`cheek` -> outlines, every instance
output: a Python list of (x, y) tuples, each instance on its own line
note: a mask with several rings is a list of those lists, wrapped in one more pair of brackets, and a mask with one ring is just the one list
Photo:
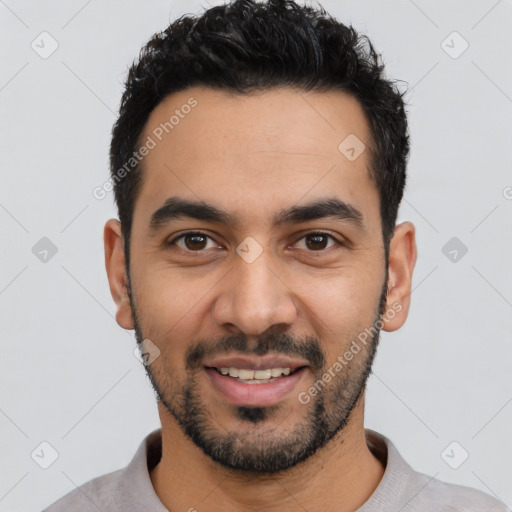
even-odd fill
[(303, 288), (302, 295), (305, 301), (319, 312), (320, 316), (344, 323), (359, 319), (363, 321), (372, 320), (380, 297), (383, 277), (368, 269), (351, 270), (347, 269), (341, 269), (337, 272), (318, 280), (311, 280), (308, 286)]
[(325, 340), (323, 344), (328, 358), (334, 358), (354, 339), (367, 328), (375, 324), (381, 292), (383, 276), (374, 276), (369, 272), (364, 273), (360, 272), (351, 275), (347, 272), (340, 272), (337, 276), (333, 275), (324, 280), (318, 280), (314, 286), (308, 286), (307, 291), (303, 291), (300, 301), (304, 304), (304, 314), (307, 315), (308, 321), (314, 328), (321, 340)]
[(184, 279), (179, 272), (171, 272), (167, 269), (153, 269), (139, 277), (136, 298), (136, 303), (141, 327), (146, 337), (153, 338), (161, 344), (163, 350), (177, 352), (185, 352), (190, 340), (197, 336), (197, 328), (205, 314), (204, 310), (208, 300), (208, 291), (213, 288), (214, 283), (208, 284), (209, 279), (196, 279), (192, 282)]

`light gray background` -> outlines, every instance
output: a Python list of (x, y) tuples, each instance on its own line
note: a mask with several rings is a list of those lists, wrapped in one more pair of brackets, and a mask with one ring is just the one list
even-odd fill
[[(155, 399), (140, 362), (133, 356), (134, 336), (117, 325), (104, 267), (102, 237), (103, 223), (115, 214), (111, 193), (101, 202), (91, 192), (108, 178), (108, 145), (127, 67), (148, 38), (182, 13), (199, 11), (208, 2), (99, 0), (46, 1), (0, 0), (0, 138), (1, 160), (0, 221), (1, 236), (0, 295), (2, 354), (0, 361), (0, 511), (38, 511), (87, 480), (127, 465), (143, 437), (159, 425)], [(383, 334), (367, 395), (367, 426), (388, 435), (412, 467), (437, 478), (481, 489), (512, 506), (512, 442), (511, 322), (512, 304), (512, 177), (511, 169), (512, 79), (512, 4), (510, 0), (461, 1), (427, 0), (357, 1), (323, 1), (328, 12), (368, 34), (387, 63), (388, 76), (407, 81), (412, 150), (408, 185), (399, 220), (410, 220), (416, 225), (419, 254), (413, 281), (412, 308), (406, 325), (399, 332)], [(51, 444), (60, 456), (47, 470), (42, 469), (30, 456), (43, 440)], [(41, 58), (30, 46), (43, 30), (49, 32), (60, 46), (48, 59)], [(43, 236), (54, 242), (59, 251), (44, 264), (31, 251)], [(469, 249), (454, 263), (441, 250), (455, 236)], [(453, 440), (461, 445), (448, 452), (453, 462), (466, 449), (470, 457), (457, 469), (452, 469), (440, 455)], [(462, 48), (456, 30), (470, 45), (457, 59), (451, 56)]]

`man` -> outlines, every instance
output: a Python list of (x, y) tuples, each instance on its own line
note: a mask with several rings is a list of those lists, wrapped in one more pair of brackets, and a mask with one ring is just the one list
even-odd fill
[(104, 232), (106, 269), (120, 327), (134, 330), (156, 394), (162, 427), (146, 436), (128, 467), (92, 480), (50, 506), (46, 511), (297, 511), (506, 511), (505, 505), (479, 491), (441, 482), (412, 470), (386, 436), (364, 428), (365, 387), (376, 352), (380, 329), (393, 332), (403, 325), (408, 314), (416, 250), (414, 225), (395, 222), (404, 188), (409, 145), (403, 98), (385, 77), (371, 42), (324, 13), (283, 0), (264, 3), (239, 0), (207, 10), (201, 17), (182, 17), (150, 41), (129, 73), (111, 144), (111, 177), (120, 218), (107, 221)]

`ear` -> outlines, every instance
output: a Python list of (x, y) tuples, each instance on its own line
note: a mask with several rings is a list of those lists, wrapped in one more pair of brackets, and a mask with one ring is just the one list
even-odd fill
[(413, 224), (409, 222), (403, 222), (395, 227), (394, 235), (390, 242), (388, 282), (388, 290), (386, 302), (386, 310), (383, 315), (382, 319), (383, 323), (382, 329), (389, 332), (397, 330), (405, 323), (409, 310), (413, 270), (416, 262), (417, 252), (415, 237), (415, 228)]
[(111, 294), (113, 299), (117, 306), (116, 319), (117, 323), (124, 329), (133, 329), (134, 325), (127, 288), (127, 284), (126, 263), (124, 251), (124, 241), (122, 236), (121, 225), (117, 219), (109, 219), (105, 225), (104, 232), (105, 263)]

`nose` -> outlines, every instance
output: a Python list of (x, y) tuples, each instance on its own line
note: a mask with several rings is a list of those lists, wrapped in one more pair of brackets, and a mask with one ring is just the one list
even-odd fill
[(216, 322), (219, 326), (232, 332), (241, 331), (247, 335), (257, 336), (270, 329), (284, 330), (295, 322), (297, 315), (297, 309), (293, 298), (294, 294), (290, 287), (274, 268), (279, 268), (271, 262), (265, 250), (255, 261), (249, 263), (242, 258), (236, 258), (231, 270), (219, 284), (220, 292), (214, 306), (213, 315)]

